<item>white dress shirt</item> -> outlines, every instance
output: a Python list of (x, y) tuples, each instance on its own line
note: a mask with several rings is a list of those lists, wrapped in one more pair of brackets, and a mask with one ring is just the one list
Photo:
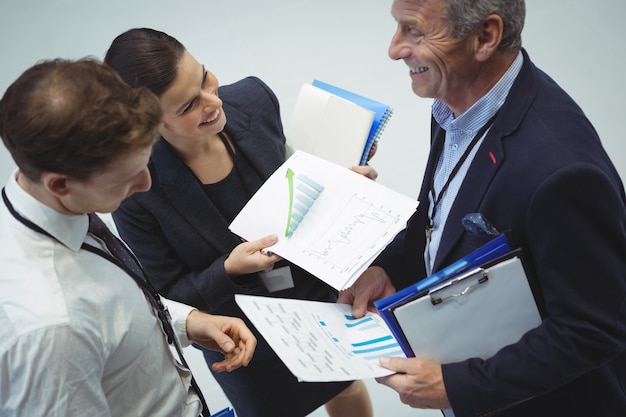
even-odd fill
[[(102, 257), (82, 249), (83, 241), (100, 247), (98, 241), (87, 234), (88, 220), (87, 215), (64, 215), (44, 205), (25, 192), (17, 183), (14, 172), (5, 187), (7, 196), (16, 211), (54, 236), (56, 240), (30, 229), (12, 215), (2, 201), (0, 205), (0, 416), (35, 416), (58, 417), (83, 416), (198, 416), (201, 408), (197, 395), (190, 390), (190, 372), (178, 364), (164, 336), (161, 325), (137, 284), (124, 271)], [(174, 326), (183, 345), (188, 345), (185, 322), (192, 308), (169, 300), (164, 300), (172, 316)]]

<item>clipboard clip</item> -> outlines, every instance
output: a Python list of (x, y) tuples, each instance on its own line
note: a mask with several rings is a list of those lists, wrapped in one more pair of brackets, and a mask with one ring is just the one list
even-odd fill
[[(470, 291), (478, 286), (487, 282), (489, 278), (487, 273), (483, 268), (477, 267), (455, 278), (448, 281), (441, 285), (434, 288), (429, 291), (430, 300), (432, 305), (438, 305), (449, 299), (465, 296)], [(473, 278), (477, 278), (475, 281), (469, 282), (459, 291), (453, 291), (453, 287), (456, 287)]]

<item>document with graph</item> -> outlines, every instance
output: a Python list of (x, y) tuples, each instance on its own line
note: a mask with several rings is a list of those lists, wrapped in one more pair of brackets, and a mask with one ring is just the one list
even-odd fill
[(405, 357), (404, 353), (385, 323), (378, 315), (368, 312), (363, 318), (355, 319), (350, 314), (351, 306), (344, 304), (235, 294), (235, 301), (289, 369), (299, 381), (310, 382), (335, 382), (380, 377), (394, 373), (379, 365), (379, 358), (383, 356)]
[(256, 240), (271, 234), (279, 235), (278, 243), (267, 249), (301, 267), (338, 290), (342, 290), (349, 287), (393, 238), (399, 232), (405, 228), (407, 220), (415, 212), (418, 202), (414, 199), (403, 195), (346, 168), (302, 151), (297, 151), (280, 167), (275, 171), (230, 224), (230, 230), (245, 240)]

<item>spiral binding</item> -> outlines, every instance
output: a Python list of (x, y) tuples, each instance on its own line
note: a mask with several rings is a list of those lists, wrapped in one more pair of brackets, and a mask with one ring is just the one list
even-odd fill
[(383, 116), (377, 124), (375, 120), (369, 135), (360, 161), (360, 165), (364, 165), (367, 161), (368, 156), (373, 144), (377, 142), (381, 136), (389, 121), (389, 120), (393, 114), (393, 109), (390, 107), (388, 107)]

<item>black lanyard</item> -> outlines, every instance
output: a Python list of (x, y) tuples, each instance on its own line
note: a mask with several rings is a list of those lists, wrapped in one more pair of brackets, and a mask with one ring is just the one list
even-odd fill
[[(438, 196), (435, 196), (434, 183), (437, 163), (431, 177), (430, 186), (430, 194), (433, 201), (433, 205), (431, 213), (429, 217), (429, 223), (426, 229), (426, 236), (429, 241), (433, 228), (435, 215), (438, 207), (442, 199), (450, 184), (473, 149), (481, 138), (494, 122), (498, 113), (496, 112), (481, 128), (474, 137), (448, 177)], [(441, 151), (438, 156), (438, 160), (440, 159), (443, 152)]]
[[(186, 369), (190, 369), (182, 353), (182, 349), (177, 341), (173, 327), (171, 323), (171, 317), (167, 309), (162, 303), (159, 295), (149, 282), (145, 278), (138, 275), (128, 268), (125, 264), (115, 257), (103, 250), (83, 242), (80, 248), (100, 256), (113, 263), (130, 275), (144, 293), (156, 311), (159, 319), (166, 334), (168, 343), (174, 345), (182, 364)], [(58, 239), (42, 228), (38, 225), (19, 214), (12, 205), (7, 196), (4, 188), (2, 188), (2, 198), (7, 208), (13, 217), (29, 228), (54, 240), (60, 243)], [(202, 405), (202, 416), (210, 416), (210, 412), (202, 393), (197, 385), (197, 383), (192, 375), (192, 385), (198, 396)], [(134, 256), (130, 251), (130, 255)], [(139, 264), (135, 257), (135, 261)]]
[[(158, 308), (159, 311), (163, 310), (165, 316), (170, 316), (166, 309), (162, 304), (159, 295), (149, 282), (129, 269), (126, 265), (118, 259), (100, 248), (98, 248), (83, 242), (80, 248), (100, 256), (113, 263), (128, 273), (142, 290), (146, 291), (156, 300), (160, 308)], [(19, 214), (8, 199), (4, 187), (2, 190), (2, 198), (7, 208), (13, 217), (29, 228), (54, 240), (60, 243), (58, 239), (42, 228), (33, 222)], [(171, 335), (168, 334), (168, 342), (170, 342)], [(128, 253), (132, 256), (135, 256), (130, 252)], [(135, 257), (135, 262), (139, 263)]]

